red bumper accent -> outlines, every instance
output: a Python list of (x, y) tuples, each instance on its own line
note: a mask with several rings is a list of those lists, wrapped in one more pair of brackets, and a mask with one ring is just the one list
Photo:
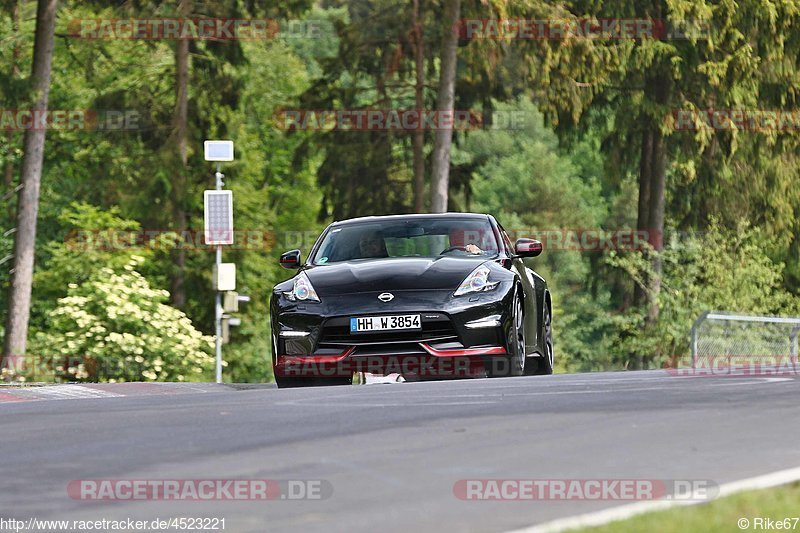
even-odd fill
[(475, 356), (496, 355), (504, 355), (507, 353), (504, 347), (498, 346), (456, 349), (442, 350), (435, 349), (424, 343), (419, 343), (426, 351), (432, 355), (439, 357)]

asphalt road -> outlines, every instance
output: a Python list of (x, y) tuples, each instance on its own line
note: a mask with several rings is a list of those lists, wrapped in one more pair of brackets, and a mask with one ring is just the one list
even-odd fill
[[(90, 520), (132, 518), (225, 517), (227, 531), (504, 531), (621, 504), (616, 501), (464, 501), (454, 496), (453, 485), (463, 479), (708, 479), (720, 484), (800, 465), (800, 426), (797, 421), (800, 380), (789, 378), (674, 377), (654, 371), (299, 389), (236, 389), (208, 386), (193, 393), (0, 403), (0, 517)], [(72, 479), (231, 479), (324, 480), (333, 490), (327, 499), (294, 501), (84, 501), (71, 498), (66, 489)]]

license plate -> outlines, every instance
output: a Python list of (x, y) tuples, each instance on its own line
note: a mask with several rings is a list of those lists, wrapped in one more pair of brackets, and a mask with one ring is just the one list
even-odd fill
[(403, 330), (421, 330), (421, 322), (420, 315), (397, 315), (393, 316), (378, 316), (350, 318), (350, 333), (358, 333), (378, 331)]

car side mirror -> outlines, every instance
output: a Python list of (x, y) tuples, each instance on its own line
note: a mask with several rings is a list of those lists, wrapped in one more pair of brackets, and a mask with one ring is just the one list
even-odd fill
[(533, 239), (522, 238), (517, 240), (514, 247), (516, 255), (520, 257), (535, 257), (541, 254), (543, 250), (543, 246), (541, 242)]
[(282, 267), (289, 269), (294, 269), (299, 268), (302, 264), (301, 256), (301, 252), (298, 248), (284, 253), (280, 257), (280, 263)]

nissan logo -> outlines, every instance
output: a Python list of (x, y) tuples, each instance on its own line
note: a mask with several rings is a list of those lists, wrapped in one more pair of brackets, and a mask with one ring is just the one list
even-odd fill
[(378, 299), (382, 301), (383, 302), (389, 302), (389, 301), (393, 300), (394, 296), (393, 294), (388, 292), (385, 292), (378, 295)]

